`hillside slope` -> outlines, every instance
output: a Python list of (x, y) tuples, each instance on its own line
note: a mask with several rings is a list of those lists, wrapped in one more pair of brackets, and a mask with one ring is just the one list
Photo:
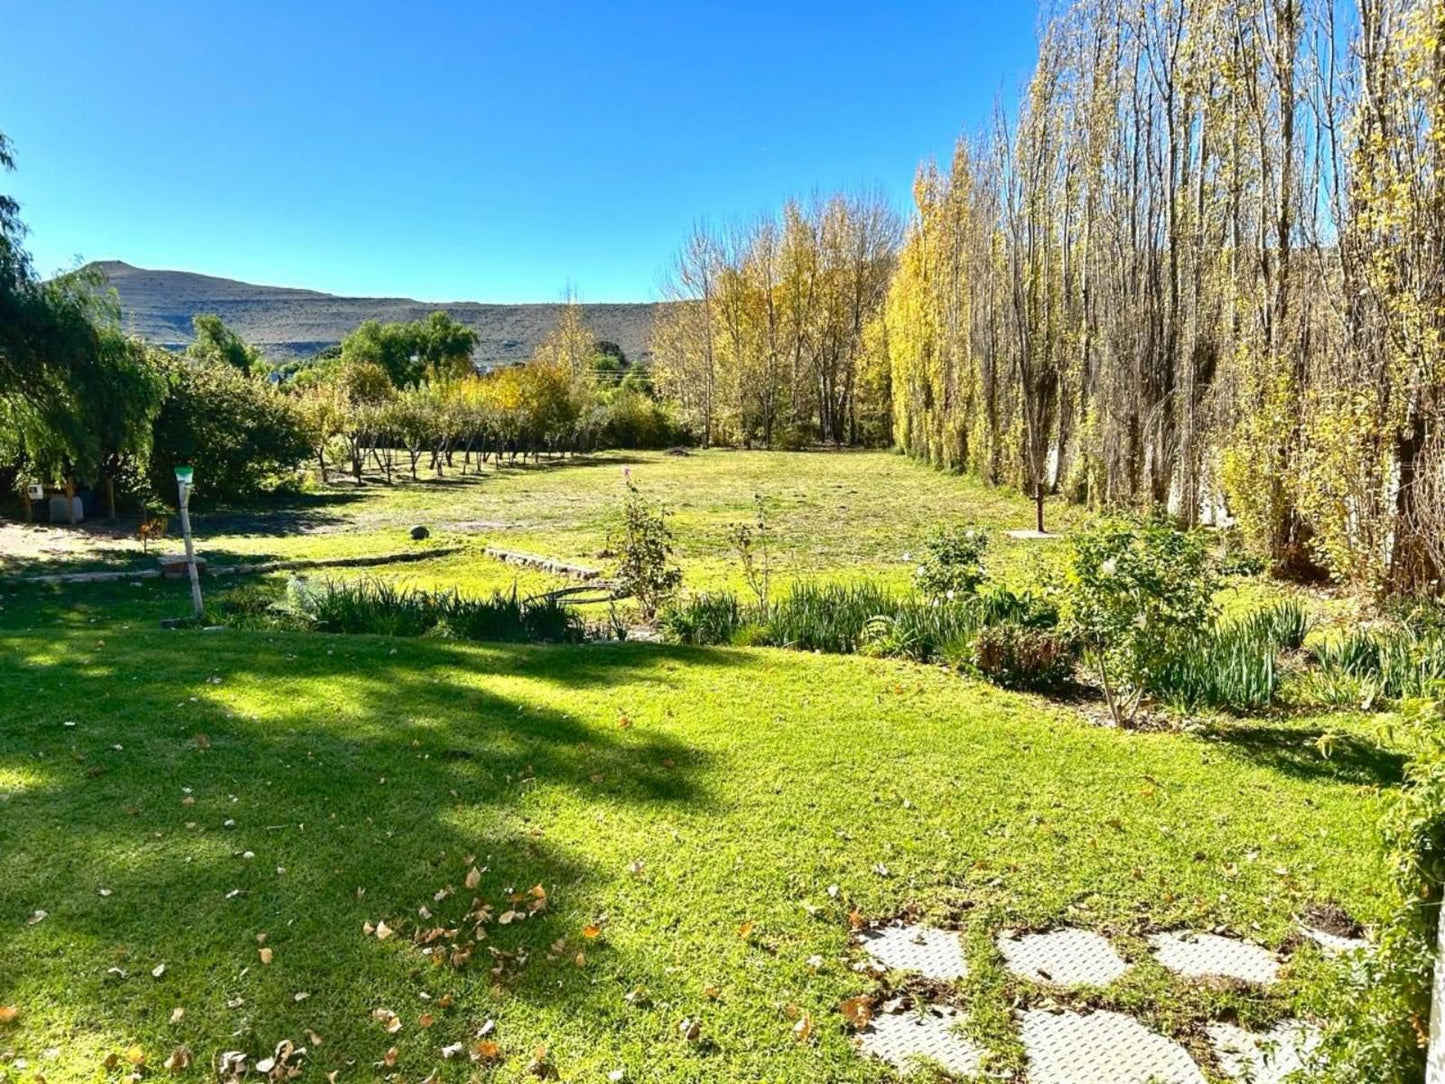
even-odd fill
[[(188, 272), (138, 268), (120, 261), (95, 263), (118, 293), (125, 328), (149, 341), (175, 349), (190, 341), (193, 314), (215, 313), (247, 340), (261, 347), (276, 362), (308, 357), (341, 339), (363, 320), (402, 321), (420, 319), (438, 308), (476, 329), (481, 337), (476, 360), (484, 366), (524, 361), (553, 324), (561, 304), (496, 304), (469, 302), (430, 304), (404, 298), (351, 298), (307, 290), (258, 285)], [(617, 342), (633, 361), (647, 358), (655, 303), (583, 304), (586, 321), (597, 338)]]

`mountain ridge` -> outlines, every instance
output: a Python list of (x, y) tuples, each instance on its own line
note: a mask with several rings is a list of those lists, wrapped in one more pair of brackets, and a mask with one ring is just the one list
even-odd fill
[[(474, 328), (480, 337), (475, 359), (483, 368), (523, 362), (555, 322), (563, 303), (496, 303), (463, 301), (430, 303), (402, 297), (373, 298), (336, 295), (303, 288), (270, 286), (187, 271), (142, 268), (120, 260), (104, 260), (87, 265), (103, 274), (119, 298), (123, 326), (130, 332), (160, 346), (182, 350), (191, 340), (191, 319), (196, 314), (214, 314), (277, 363), (305, 359), (338, 342), (364, 320), (410, 321), (439, 310)], [(616, 342), (632, 361), (649, 359), (651, 327), (659, 302), (581, 304), (585, 321), (597, 338)]]

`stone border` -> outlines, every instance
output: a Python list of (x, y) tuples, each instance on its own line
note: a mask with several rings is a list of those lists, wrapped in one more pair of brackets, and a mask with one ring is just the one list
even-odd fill
[(534, 568), (586, 582), (601, 577), (600, 570), (572, 564), (552, 558), (520, 551), (511, 551), (487, 545), (483, 551), (485, 555), (507, 563)]

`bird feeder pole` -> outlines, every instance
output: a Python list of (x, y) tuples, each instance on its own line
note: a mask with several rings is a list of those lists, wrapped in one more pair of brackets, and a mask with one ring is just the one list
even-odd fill
[(188, 510), (189, 495), (193, 478), (193, 468), (189, 466), (177, 466), (176, 472), (179, 494), (179, 508), (182, 526), (193, 607), (194, 617), (201, 617), (203, 610), (203, 605)]

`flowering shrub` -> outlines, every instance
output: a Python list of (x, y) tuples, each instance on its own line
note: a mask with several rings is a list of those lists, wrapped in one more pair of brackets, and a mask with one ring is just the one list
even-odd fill
[(1107, 517), (1072, 535), (1061, 597), (1061, 617), (1066, 630), (1076, 638), (1099, 679), (1115, 724), (1130, 721), (1153, 678), (1185, 644), (1209, 627), (1212, 619), (1215, 580), (1203, 534), (1178, 530), (1165, 523)]
[(990, 543), (987, 533), (981, 529), (945, 526), (936, 529), (925, 544), (923, 559), (914, 572), (918, 588), (926, 597), (954, 599), (973, 595), (988, 577), (982, 561)]

